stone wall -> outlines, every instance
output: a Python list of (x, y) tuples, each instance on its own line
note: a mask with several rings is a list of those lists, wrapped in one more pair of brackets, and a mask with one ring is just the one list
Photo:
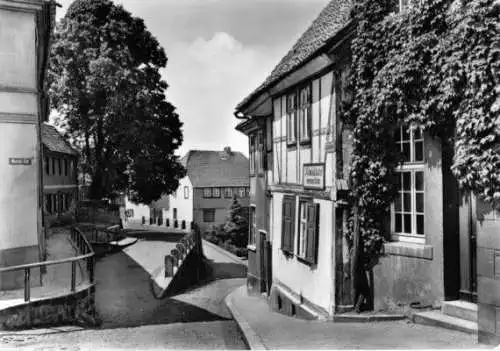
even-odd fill
[(95, 287), (91, 286), (81, 290), (74, 294), (62, 296), (55, 298), (35, 301), (6, 309), (0, 311), (0, 330), (23, 329), (33, 327), (51, 326), (69, 324), (74, 324), (88, 326), (95, 326), (99, 325), (99, 319), (96, 313), (95, 306)]
[(500, 344), (500, 210), (495, 210), (478, 200), (477, 205), (477, 216), (478, 220), (477, 237), (477, 264), (478, 286), (478, 324), (479, 342), (483, 343)]

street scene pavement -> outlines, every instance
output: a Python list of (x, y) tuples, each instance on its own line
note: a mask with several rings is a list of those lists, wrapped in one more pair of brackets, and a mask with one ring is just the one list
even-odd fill
[(96, 302), (97, 310), (102, 321), (101, 327), (94, 329), (85, 329), (77, 327), (63, 328), (53, 328), (42, 332), (28, 331), (21, 333), (4, 333), (0, 335), (0, 349), (13, 348), (20, 348), (32, 350), (42, 350), (131, 349), (135, 350), (154, 349), (245, 349), (245, 345), (241, 337), (236, 323), (224, 303), (226, 295), (245, 283), (246, 267), (208, 245), (204, 245), (204, 253), (212, 273), (210, 281), (169, 298), (158, 300), (153, 297), (149, 285), (150, 276), (163, 264), (163, 256), (170, 252), (179, 238), (156, 232), (148, 236), (148, 232), (142, 231), (138, 242), (126, 248), (121, 252), (108, 255), (96, 262)]

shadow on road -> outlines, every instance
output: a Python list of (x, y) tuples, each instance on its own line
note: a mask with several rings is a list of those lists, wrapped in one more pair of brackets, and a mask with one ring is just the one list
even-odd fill
[(157, 301), (152, 295), (149, 287), (150, 275), (145, 269), (123, 252), (119, 252), (106, 256), (97, 262), (96, 271), (96, 304), (99, 315), (103, 322), (102, 328), (134, 327), (144, 325), (178, 323), (206, 322), (222, 320), (228, 320), (228, 318), (211, 312), (206, 309), (172, 298)]

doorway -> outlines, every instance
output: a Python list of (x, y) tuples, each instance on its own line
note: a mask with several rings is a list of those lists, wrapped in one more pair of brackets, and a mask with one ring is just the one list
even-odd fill
[(475, 199), (471, 194), (467, 193), (461, 195), (461, 202), (459, 210), (460, 216), (459, 215), (460, 255), (460, 292), (459, 290), (460, 299), (472, 302), (477, 302), (477, 267), (476, 250), (477, 226), (476, 203)]

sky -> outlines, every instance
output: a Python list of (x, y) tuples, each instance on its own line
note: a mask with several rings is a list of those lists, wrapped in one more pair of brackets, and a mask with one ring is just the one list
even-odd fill
[[(328, 2), (328, 0), (114, 0), (135, 16), (143, 18), (148, 29), (158, 40), (168, 56), (167, 67), (162, 73), (169, 86), (166, 92), (167, 100), (176, 107), (183, 125), (184, 142), (177, 154), (182, 155), (191, 149), (221, 150), (225, 146), (248, 155), (247, 137), (234, 129), (238, 121), (233, 114), (235, 106), (261, 84), (279, 61), (288, 51)], [(58, 9), (57, 18), (61, 19), (72, 0), (57, 0), (63, 7)]]

